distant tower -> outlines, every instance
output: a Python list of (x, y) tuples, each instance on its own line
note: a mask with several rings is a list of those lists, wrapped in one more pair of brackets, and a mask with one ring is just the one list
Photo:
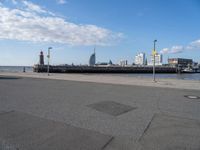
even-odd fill
[(145, 65), (148, 65), (148, 62), (146, 57), (145, 61)]
[(95, 49), (94, 47), (94, 52), (90, 57), (89, 62), (89, 66), (94, 66), (96, 63), (96, 56)]
[(44, 65), (44, 58), (43, 51), (41, 51), (39, 57), (39, 63), (40, 65)]
[(110, 60), (108, 64), (111, 65), (113, 64), (111, 60)]

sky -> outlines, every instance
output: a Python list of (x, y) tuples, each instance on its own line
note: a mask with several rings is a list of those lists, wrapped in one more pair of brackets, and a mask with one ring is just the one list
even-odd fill
[(113, 63), (117, 63), (121, 60), (128, 60), (129, 65), (133, 63), (135, 55), (140, 52), (145, 52), (148, 59), (153, 49), (153, 41), (157, 38), (156, 51), (163, 54), (165, 64), (168, 58), (179, 57), (190, 58), (197, 62), (200, 62), (200, 0), (108, 0), (20, 0), (0, 0), (0, 66), (10, 65), (13, 66), (31, 66), (38, 63), (39, 59), (39, 54), (42, 49), (45, 55), (45, 62), (47, 62), (47, 56), (48, 47), (52, 47), (51, 52), (51, 64), (57, 65), (60, 64), (87, 64), (90, 56), (96, 47), (97, 62), (107, 62), (111, 59)]

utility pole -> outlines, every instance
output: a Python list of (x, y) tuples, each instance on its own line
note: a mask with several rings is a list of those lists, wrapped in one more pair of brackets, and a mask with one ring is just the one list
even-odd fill
[(157, 40), (154, 40), (154, 44), (153, 55), (153, 81), (156, 82), (155, 75), (155, 60), (156, 48), (156, 44)]
[(48, 56), (47, 54), (48, 60), (48, 66), (47, 71), (49, 77), (50, 73), (49, 75), (50, 70), (49, 72), (50, 68), (50, 51), (52, 48), (53, 47), (49, 47), (48, 50)]

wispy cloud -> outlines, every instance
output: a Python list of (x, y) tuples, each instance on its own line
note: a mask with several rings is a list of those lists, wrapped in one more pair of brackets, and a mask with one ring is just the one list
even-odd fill
[(57, 0), (57, 3), (60, 4), (66, 4), (68, 2), (65, 0)]
[(139, 12), (135, 15), (139, 17), (145, 16), (144, 15), (144, 13), (143, 12)]
[(16, 5), (17, 3), (17, 1), (16, 0), (12, 0), (12, 3)]
[(160, 52), (160, 53), (165, 54), (172, 54), (181, 53), (185, 51), (190, 50), (200, 49), (200, 39), (195, 41), (194, 41), (185, 46), (180, 45), (176, 46), (172, 46), (171, 48), (163, 48)]
[(200, 47), (200, 39), (199, 39), (195, 41), (194, 41), (189, 44), (188, 49), (199, 49)]
[(62, 18), (54, 15), (53, 13), (29, 1), (24, 0), (22, 1), (17, 1), (17, 5), (16, 8), (7, 8), (4, 4), (0, 5), (0, 39), (22, 40), (26, 41), (39, 42), (50, 42), (61, 43), (71, 45), (109, 45), (114, 43), (122, 38), (122, 33), (116, 33), (112, 31), (105, 28), (99, 27), (95, 25), (85, 24), (77, 24), (69, 22)]
[(26, 10), (29, 11), (31, 11), (40, 13), (44, 13), (48, 12), (44, 10), (44, 9), (37, 5), (29, 1), (22, 1), (22, 3), (26, 6)]

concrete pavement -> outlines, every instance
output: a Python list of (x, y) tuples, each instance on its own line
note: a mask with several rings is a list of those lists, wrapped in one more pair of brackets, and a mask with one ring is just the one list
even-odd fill
[(111, 150), (156, 149), (162, 150), (169, 149), (175, 150), (180, 149), (189, 149), (191, 150), (200, 149), (200, 131), (200, 99), (189, 99), (184, 96), (189, 95), (200, 96), (199, 91), (194, 90), (163, 88), (129, 85), (93, 83), (72, 81), (29, 78), (20, 77), (12, 78), (5, 78), (0, 78), (0, 143), (5, 149), (5, 145), (15, 148), (25, 144), (25, 149), (35, 149), (35, 145), (39, 149), (78, 149), (84, 150), (97, 149)]
[(57, 80), (76, 81), (84, 82), (101, 83), (109, 84), (124, 85), (135, 85), (140, 86), (169, 88), (182, 89), (187, 89), (200, 90), (200, 80), (190, 80), (170, 79), (160, 79), (162, 78), (156, 79), (156, 82), (152, 82), (154, 81), (150, 78), (140, 77), (118, 76), (107, 74), (54, 74), (51, 73), (49, 77), (47, 74), (48, 73), (35, 73), (31, 72), (27, 73), (14, 73), (2, 72), (1, 71), (0, 76), (11, 77), (27, 77), (31, 78), (50, 79)]

